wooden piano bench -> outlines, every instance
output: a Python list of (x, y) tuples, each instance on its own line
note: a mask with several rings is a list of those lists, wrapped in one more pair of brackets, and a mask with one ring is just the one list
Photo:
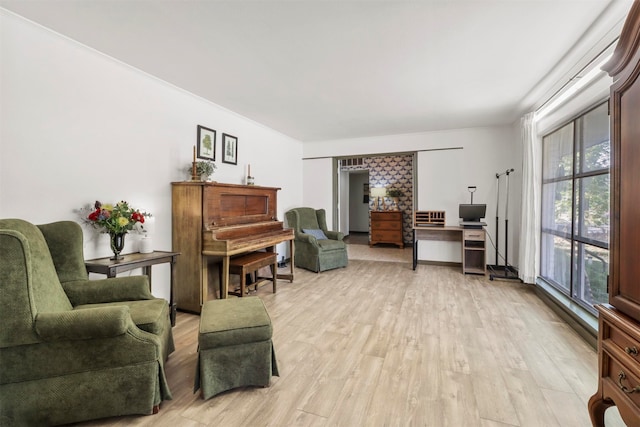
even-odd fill
[[(240, 276), (240, 289), (233, 291), (229, 287), (228, 294), (235, 295), (240, 297), (244, 296), (247, 291), (247, 287), (246, 278), (247, 274), (255, 274), (261, 268), (271, 266), (272, 277), (266, 278), (255, 277), (255, 282), (250, 285), (255, 285), (256, 289), (263, 283), (267, 281), (271, 281), (273, 285), (273, 293), (276, 293), (277, 277), (277, 253), (273, 252), (252, 252), (237, 257), (231, 258), (229, 264), (229, 274), (235, 274)], [(222, 294), (222, 289), (219, 290)]]

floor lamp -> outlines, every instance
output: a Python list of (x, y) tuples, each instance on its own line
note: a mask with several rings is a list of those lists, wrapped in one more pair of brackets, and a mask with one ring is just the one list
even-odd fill
[[(511, 168), (502, 173), (496, 173), (497, 185), (496, 218), (496, 234), (495, 257), (495, 265), (490, 267), (490, 280), (498, 279), (521, 280), (509, 265), (508, 260), (508, 229), (509, 189), (509, 174), (515, 171)], [(504, 265), (501, 270), (498, 264), (499, 256), (499, 210), (500, 188), (500, 178), (502, 175), (506, 175), (506, 191), (505, 214), (505, 248)]]

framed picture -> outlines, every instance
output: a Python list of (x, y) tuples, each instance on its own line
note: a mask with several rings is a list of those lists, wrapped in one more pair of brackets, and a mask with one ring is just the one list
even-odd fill
[(201, 159), (215, 161), (215, 147), (216, 131), (199, 125), (197, 127), (197, 157)]
[(237, 138), (231, 135), (223, 133), (222, 146), (222, 162), (237, 165)]

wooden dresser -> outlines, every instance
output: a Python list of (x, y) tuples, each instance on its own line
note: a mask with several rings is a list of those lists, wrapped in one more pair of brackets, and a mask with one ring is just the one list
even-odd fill
[(403, 233), (403, 211), (371, 211), (371, 233), (370, 246), (380, 243), (385, 243), (398, 245), (400, 248), (404, 248)]
[(599, 370), (598, 389), (589, 401), (589, 410), (593, 426), (604, 427), (604, 412), (609, 406), (616, 405), (625, 423), (630, 426), (640, 426), (640, 261), (640, 178), (640, 80), (640, 2), (634, 2), (626, 21), (612, 59), (603, 67), (613, 78), (610, 96), (612, 148), (611, 175), (609, 303), (596, 306), (599, 313), (598, 357)]

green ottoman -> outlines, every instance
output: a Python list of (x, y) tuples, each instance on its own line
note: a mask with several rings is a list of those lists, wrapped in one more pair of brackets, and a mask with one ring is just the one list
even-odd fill
[(257, 297), (246, 297), (206, 301), (201, 311), (199, 334), (198, 364), (195, 379), (194, 392), (201, 388), (204, 400), (224, 391), (243, 386), (268, 386), (272, 375), (279, 376), (272, 341), (272, 327), (270, 318), (261, 299)]

